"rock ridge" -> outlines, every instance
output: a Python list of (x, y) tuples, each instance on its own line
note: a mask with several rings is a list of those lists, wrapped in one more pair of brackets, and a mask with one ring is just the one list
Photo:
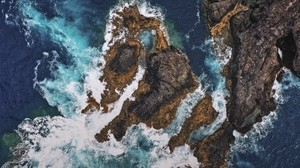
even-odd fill
[[(244, 133), (248, 132), (251, 128), (265, 116), (276, 109), (276, 105), (273, 97), (274, 91), (272, 87), (275, 80), (281, 76), (283, 66), (289, 68), (295, 75), (299, 76), (299, 53), (300, 49), (299, 40), (299, 27), (300, 3), (296, 1), (278, 1), (274, 0), (258, 1), (254, 0), (244, 1), (235, 1), (205, 0), (205, 7), (207, 11), (209, 24), (212, 36), (215, 38), (223, 39), (224, 43), (232, 48), (232, 56), (228, 64), (224, 67), (223, 74), (227, 79), (226, 84), (230, 94), (227, 104), (227, 115), (228, 121), (215, 133), (211, 136), (206, 138), (211, 141), (203, 141), (199, 144), (213, 144), (214, 140), (218, 141), (215, 147), (221, 155), (217, 158), (212, 155), (207, 155), (208, 157), (202, 158), (206, 164), (202, 167), (227, 167), (228, 165), (223, 163), (228, 156), (229, 144), (233, 143), (232, 132), (234, 130)], [(220, 12), (218, 17), (223, 19), (216, 19), (216, 15), (211, 13), (211, 6), (218, 8), (217, 11), (228, 11), (226, 12)], [(197, 149), (201, 149), (205, 151), (205, 147), (200, 145)], [(211, 164), (215, 160), (220, 160), (215, 164)], [(221, 7), (220, 3), (227, 3)], [(214, 151), (212, 148), (209, 152)], [(228, 139), (223, 141), (220, 139)], [(228, 8), (231, 7), (231, 12)]]

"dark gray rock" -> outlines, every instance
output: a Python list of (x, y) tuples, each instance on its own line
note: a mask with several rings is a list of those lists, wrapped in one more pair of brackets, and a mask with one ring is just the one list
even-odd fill
[(296, 47), (296, 52), (295, 56), (293, 60), (293, 69), (295, 74), (299, 77), (300, 77), (300, 18), (298, 18), (298, 19), (294, 21), (293, 34), (292, 32), (293, 36), (293, 39), (295, 43), (294, 43)]
[(135, 56), (136, 48), (128, 45), (123, 45), (118, 48), (115, 58), (112, 61), (110, 65), (110, 68), (114, 71), (118, 73), (123, 73), (128, 72), (128, 70), (132, 67), (137, 64), (137, 57)]
[(178, 92), (183, 89), (191, 87), (192, 84), (194, 84), (190, 66), (188, 60), (187, 56), (174, 48), (172, 47), (157, 54), (151, 55), (148, 60), (147, 71), (145, 78), (145, 80), (151, 88), (151, 92), (146, 95), (142, 96), (141, 101), (134, 103), (129, 107), (130, 111), (134, 111), (138, 117), (142, 120), (146, 120), (150, 118), (158, 109), (161, 105), (167, 102), (176, 97)]
[(238, 0), (222, 0), (224, 1), (219, 1), (212, 3), (208, 4), (208, 8), (209, 17), (212, 23), (216, 23), (221, 21), (222, 17), (226, 15), (229, 11), (233, 9), (237, 1)]
[[(230, 70), (227, 78), (233, 83), (230, 88), (231, 96), (228, 105), (228, 116), (229, 120), (237, 130), (244, 133), (251, 129), (253, 125), (263, 117), (276, 108), (272, 95), (272, 87), (278, 73), (280, 72), (282, 65), (286, 66), (297, 74), (299, 69), (299, 49), (294, 38), (299, 38), (299, 31), (295, 30), (299, 23), (298, 19), (300, 16), (300, 3), (289, 1), (263, 1), (260, 3), (256, 2), (248, 5), (252, 7), (246, 12), (242, 12), (238, 14), (231, 19), (231, 30), (233, 37), (233, 56), (229, 66)], [(281, 47), (283, 52), (283, 60), (279, 59), (278, 52), (278, 47)]]

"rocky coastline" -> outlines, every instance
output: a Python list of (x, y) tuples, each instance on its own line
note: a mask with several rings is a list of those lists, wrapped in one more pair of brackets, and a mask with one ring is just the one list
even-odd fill
[[(233, 130), (243, 133), (248, 132), (254, 124), (258, 122), (276, 108), (273, 96), (274, 92), (272, 88), (274, 81), (279, 78), (283, 67), (289, 68), (295, 75), (300, 76), (300, 4), (298, 0), (284, 1), (267, 0), (269, 1), (205, 0), (204, 6), (206, 10), (209, 27), (213, 38), (222, 39), (224, 43), (233, 49), (233, 53), (229, 62), (224, 68), (222, 73), (226, 78), (226, 85), (230, 95), (227, 99), (227, 119), (217, 131), (198, 142), (191, 142), (189, 138), (193, 130), (210, 124), (216, 119), (217, 113), (213, 107), (211, 95), (207, 94), (193, 109), (191, 115), (185, 120), (179, 133), (171, 137), (168, 145), (171, 152), (177, 147), (186, 144), (190, 146), (202, 167), (228, 167), (227, 161), (230, 150), (230, 146), (234, 141)], [(99, 79), (107, 83), (101, 102), (97, 102), (88, 92), (87, 107), (81, 112), (89, 113), (100, 109), (106, 113), (110, 112), (109, 105), (119, 99), (120, 93), (132, 81), (140, 65), (146, 70), (143, 79), (139, 81), (138, 88), (133, 94), (134, 99), (127, 99), (124, 103), (120, 114), (94, 136), (100, 142), (109, 141), (109, 133), (113, 134), (116, 140), (120, 141), (126, 133), (128, 127), (136, 124), (143, 123), (156, 129), (166, 128), (176, 117), (176, 110), (183, 99), (200, 85), (191, 69), (187, 56), (175, 47), (169, 45), (165, 34), (161, 29), (162, 23), (159, 19), (143, 16), (139, 11), (138, 7), (134, 5), (124, 8), (113, 20), (114, 27), (113, 36), (117, 37), (123, 28), (127, 30), (125, 34), (126, 40), (120, 40), (115, 42), (104, 57), (106, 62), (103, 76)], [(154, 50), (147, 50), (140, 41), (140, 34), (142, 30), (154, 31), (156, 39)], [(282, 58), (280, 55), (278, 51), (282, 52)]]
[[(228, 123), (223, 125), (221, 129), (211, 136), (212, 139), (227, 139), (227, 141), (222, 141), (216, 144), (220, 154), (219, 163), (211, 167), (221, 167), (225, 165), (221, 161), (226, 159), (228, 155), (220, 155), (229, 152), (229, 146), (226, 146), (227, 143), (233, 143), (232, 131), (236, 130), (241, 133), (245, 133), (249, 131), (255, 123), (260, 122), (262, 118), (277, 108), (273, 96), (274, 92), (272, 89), (273, 84), (276, 79), (280, 82), (280, 78), (283, 72), (281, 68), (285, 67), (291, 70), (295, 75), (299, 76), (299, 56), (300, 47), (299, 43), (300, 25), (300, 5), (299, 1), (277, 1), (273, 0), (265, 1), (240, 1), (234, 0), (216, 1), (206, 0), (205, 6), (212, 36), (215, 38), (220, 38), (233, 49), (232, 57), (229, 62), (224, 68), (223, 73), (227, 80), (226, 84), (230, 94), (227, 105), (227, 113)], [(213, 154), (208, 160), (206, 165), (210, 165), (215, 158)], [(282, 52), (282, 57), (279, 53)]]

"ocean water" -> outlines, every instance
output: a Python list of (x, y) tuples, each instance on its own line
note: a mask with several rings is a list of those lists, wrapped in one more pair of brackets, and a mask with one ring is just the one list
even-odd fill
[(300, 86), (300, 80), (288, 70), (284, 68), (285, 74), (281, 82), (274, 85), (277, 91), (275, 97), (278, 105), (277, 109), (268, 116), (264, 117), (262, 123), (256, 124), (254, 128), (244, 136), (236, 135), (237, 141), (232, 147), (232, 152), (233, 150), (232, 159), (233, 167), (247, 168), (280, 167), (299, 167), (300, 163), (299, 157), (300, 151), (299, 145), (300, 141), (299, 126), (299, 108), (300, 96), (299, 92)]
[[(44, 1), (30, 0), (1, 0), (0, 49), (1, 68), (0, 75), (0, 134), (1, 138), (0, 155), (0, 164), (6, 167), (9, 159), (22, 167), (183, 167), (188, 164), (192, 167), (198, 167), (200, 163), (195, 158), (191, 149), (186, 145), (176, 148), (172, 154), (166, 146), (171, 135), (178, 133), (185, 118), (189, 116), (192, 108), (201, 100), (206, 92), (211, 92), (213, 99), (213, 105), (219, 113), (216, 121), (207, 127), (195, 130), (190, 138), (195, 141), (211, 134), (219, 128), (226, 118), (226, 103), (225, 99), (227, 92), (224, 79), (219, 73), (230, 57), (231, 49), (226, 46), (219, 50), (212, 50), (213, 42), (209, 35), (201, 0), (182, 1), (182, 0), (167, 1), (151, 0), (147, 1), (79, 0), (48, 0)], [(137, 3), (142, 14), (158, 18), (164, 21), (165, 32), (171, 44), (179, 48), (188, 55), (193, 70), (201, 84), (198, 89), (182, 100), (174, 121), (164, 130), (156, 130), (143, 124), (136, 125), (129, 128), (124, 138), (118, 143), (111, 134), (110, 141), (103, 143), (95, 142), (94, 135), (119, 114), (123, 103), (127, 98), (134, 99), (131, 95), (137, 88), (138, 81), (142, 79), (144, 72), (143, 67), (139, 67), (138, 71), (132, 83), (126, 87), (119, 100), (110, 105), (111, 112), (105, 114), (100, 111), (89, 115), (80, 114), (80, 110), (86, 106), (86, 91), (91, 90), (95, 99), (99, 101), (105, 85), (97, 79), (102, 75), (102, 70), (105, 63), (103, 56), (110, 46), (108, 42), (111, 38), (111, 18), (115, 12), (122, 9), (125, 5), (131, 3)], [(278, 96), (277, 100), (280, 105), (276, 111), (266, 118), (263, 123), (257, 126), (246, 137), (236, 134), (237, 140), (232, 147), (232, 157), (231, 164), (235, 167), (296, 167), (300, 164), (298, 160), (300, 136), (297, 132), (297, 104), (300, 82), (288, 72), (281, 84), (277, 84)], [(144, 32), (142, 38), (143, 44), (151, 50), (151, 32)], [(23, 151), (22, 157), (12, 156), (9, 151)], [(286, 137), (283, 142), (282, 137)]]

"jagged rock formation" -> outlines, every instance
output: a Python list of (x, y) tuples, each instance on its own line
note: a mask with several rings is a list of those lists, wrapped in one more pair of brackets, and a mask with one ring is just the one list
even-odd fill
[(154, 18), (149, 18), (144, 16), (140, 14), (137, 6), (133, 6), (126, 8), (122, 11), (117, 13), (117, 17), (114, 17), (113, 20), (114, 29), (112, 31), (113, 36), (118, 37), (126, 28), (126, 40), (125, 42), (120, 39), (115, 42), (111, 41), (109, 43), (114, 45), (110, 49), (105, 56), (106, 64), (104, 71), (104, 75), (99, 79), (107, 83), (107, 87), (102, 96), (101, 102), (96, 102), (95, 99), (90, 96), (88, 101), (89, 105), (81, 111), (85, 113), (89, 111), (98, 110), (103, 106), (103, 111), (107, 112), (110, 110), (107, 105), (114, 102), (119, 99), (120, 95), (115, 90), (122, 92), (126, 85), (132, 82), (134, 77), (137, 72), (139, 63), (143, 64), (143, 60), (146, 54), (145, 48), (144, 48), (139, 40), (140, 32), (142, 30), (155, 30), (157, 40), (155, 50), (158, 51), (168, 48), (169, 46), (163, 32), (160, 28), (160, 21)]
[[(164, 128), (170, 124), (175, 117), (177, 108), (182, 99), (190, 92), (191, 92), (197, 88), (198, 84), (195, 79), (188, 62), (187, 56), (182, 53), (178, 50), (172, 47), (150, 55), (147, 60), (147, 70), (143, 80), (140, 82), (139, 87), (134, 94), (136, 101), (131, 101), (127, 100), (124, 105), (120, 114), (107, 126), (101, 130), (100, 134), (96, 134), (96, 139), (101, 142), (108, 140), (107, 134), (109, 129), (118, 141), (125, 135), (128, 126), (142, 122), (157, 129)], [(180, 71), (177, 71), (179, 67)]]
[[(199, 84), (194, 75), (189, 64), (188, 57), (179, 50), (171, 46), (169, 46), (163, 31), (161, 29), (161, 20), (146, 17), (140, 14), (137, 6), (128, 6), (118, 13), (113, 22), (115, 28), (113, 31), (113, 36), (118, 37), (122, 29), (126, 28), (125, 35), (126, 39), (125, 42), (121, 40), (115, 42), (105, 56), (106, 64), (104, 70), (104, 75), (99, 79), (107, 83), (101, 102), (97, 102), (92, 96), (92, 92), (88, 93), (88, 106), (81, 112), (85, 113), (102, 108), (106, 112), (110, 112), (108, 105), (119, 99), (120, 95), (115, 90), (122, 92), (125, 86), (130, 83), (137, 72), (138, 65), (142, 65), (145, 69), (145, 73), (142, 80), (139, 83), (138, 88), (133, 94), (134, 99), (127, 99), (124, 103), (120, 114), (115, 118), (94, 137), (100, 142), (109, 140), (108, 133), (110, 131), (119, 142), (126, 133), (127, 128), (135, 124), (144, 123), (148, 126), (157, 129), (166, 128), (175, 119), (177, 109), (183, 99), (197, 88)], [(189, 137), (192, 132), (199, 127), (207, 125), (213, 122), (218, 114), (212, 106), (212, 98), (208, 93), (196, 106), (193, 110), (191, 115), (184, 123), (180, 133), (172, 138), (169, 144), (172, 151), (176, 147), (188, 143), (195, 148), (199, 147), (195, 144), (189, 143)], [(139, 40), (140, 32), (144, 30), (155, 30), (156, 34), (156, 40), (154, 43), (155, 47), (153, 51), (148, 51)], [(197, 157), (201, 156), (195, 153)]]
[[(277, 75), (280, 73), (282, 60), (278, 57), (278, 47), (276, 43), (284, 38), (283, 41), (288, 41), (291, 45), (287, 46), (295, 49), (290, 38), (285, 39), (291, 34), (299, 34), (300, 3), (289, 1), (270, 1), (262, 3), (254, 3), (250, 1), (244, 4), (248, 6), (250, 10), (238, 14), (233, 17), (231, 21), (231, 30), (233, 37), (233, 56), (231, 61), (228, 66), (230, 70), (227, 77), (232, 84), (230, 101), (228, 105), (228, 114), (229, 119), (236, 129), (241, 132), (246, 132), (251, 128), (253, 124), (260, 120), (263, 116), (267, 115), (270, 111), (275, 110), (276, 106), (272, 97), (272, 87)], [(296, 62), (296, 58), (295, 51), (289, 50), (293, 53), (287, 54), (286, 48), (282, 44), (283, 56), (284, 60), (292, 60)], [(293, 67), (297, 64), (293, 64), (287, 67), (293, 70), (297, 74), (298, 72)], [(285, 63), (282, 65), (289, 65)]]
[[(267, 115), (270, 111), (275, 110), (276, 106), (274, 101), (272, 87), (275, 80), (281, 72), (282, 66), (286, 66), (299, 76), (299, 49), (300, 5), (299, 1), (277, 1), (273, 0), (263, 1), (256, 1), (254, 0), (237, 2), (233, 1), (212, 1), (208, 0), (205, 4), (208, 14), (211, 33), (214, 37), (223, 38), (225, 43), (233, 48), (233, 54), (229, 63), (224, 69), (223, 73), (227, 79), (227, 87), (230, 92), (230, 97), (227, 106), (228, 122), (222, 126), (222, 128), (211, 136), (199, 143), (196, 149), (200, 149), (199, 152), (208, 151), (209, 157), (200, 158), (201, 161), (207, 163), (202, 167), (222, 167), (225, 165), (221, 162), (213, 162), (227, 158), (226, 154), (229, 149), (228, 143), (233, 143), (232, 132), (235, 129), (243, 134), (249, 131), (256, 122), (260, 121), (263, 116)], [(214, 6), (216, 11), (220, 11), (217, 16), (211, 10), (211, 6)], [(283, 58), (280, 58), (278, 52), (280, 48), (282, 52)], [(214, 142), (218, 142), (211, 149), (211, 146)], [(229, 12), (229, 7), (234, 10)], [(226, 3), (221, 7), (220, 3)], [(215, 153), (219, 154), (216, 159)], [(238, 12), (233, 12), (239, 8)], [(217, 152), (213, 149), (218, 149)], [(235, 5), (234, 9), (232, 3)], [(218, 18), (222, 16), (221, 20)], [(227, 13), (222, 11), (228, 11)]]
[(232, 133), (234, 129), (231, 124), (227, 121), (225, 121), (220, 129), (210, 136), (209, 136), (205, 138), (201, 141), (193, 145), (192, 144), (192, 148), (195, 148), (194, 154), (198, 159), (201, 163), (201, 167), (216, 168), (223, 168), (228, 167), (226, 159), (227, 158), (230, 151), (226, 149), (230, 149), (230, 144), (234, 142), (234, 137)]
[[(178, 145), (189, 144), (194, 151), (195, 155), (201, 163), (201, 167), (228, 167), (226, 160), (230, 148), (230, 144), (234, 142), (233, 129), (243, 133), (249, 131), (256, 122), (276, 108), (273, 98), (272, 88), (274, 81), (281, 72), (281, 68), (285, 66), (300, 77), (299, 36), (300, 3), (296, 1), (278, 1), (270, 0), (266, 1), (206, 0), (204, 4), (207, 10), (210, 29), (213, 37), (223, 38), (225, 43), (233, 48), (233, 55), (228, 65), (224, 67), (223, 74), (227, 80), (226, 84), (231, 96), (228, 98), (227, 111), (228, 119), (224, 122), (221, 128), (211, 135), (197, 142), (190, 142), (190, 135), (195, 129), (212, 123), (215, 119), (217, 114), (212, 104), (209, 93), (196, 105), (191, 114), (185, 121), (179, 133), (170, 139), (169, 147), (172, 152)], [(175, 117), (177, 108), (186, 95), (198, 88), (198, 83), (195, 79), (188, 62), (187, 56), (180, 51), (169, 45), (162, 30), (160, 20), (146, 17), (140, 14), (137, 6), (128, 6), (113, 19), (114, 28), (112, 36), (119, 37), (121, 29), (126, 28), (126, 41), (115, 41), (105, 57), (106, 63), (103, 76), (99, 79), (107, 83), (101, 102), (96, 102), (91, 93), (88, 94), (88, 107), (82, 111), (86, 112), (102, 108), (105, 112), (109, 112), (108, 105), (116, 101), (120, 96), (115, 90), (122, 92), (125, 86), (130, 83), (137, 72), (138, 65), (142, 65), (145, 69), (145, 74), (133, 96), (134, 100), (126, 100), (119, 115), (94, 137), (100, 142), (109, 140), (108, 134), (109, 130), (117, 140), (121, 140), (126, 133), (128, 127), (132, 125), (142, 123), (158, 129), (167, 127)], [(145, 29), (156, 31), (156, 48), (152, 51), (147, 51), (139, 40), (140, 32)], [(278, 53), (279, 48), (283, 52), (281, 59)]]
[(213, 107), (212, 106), (212, 99), (210, 95), (206, 93), (206, 96), (200, 101), (197, 104), (193, 109), (190, 117), (187, 118), (182, 126), (182, 128), (178, 135), (173, 136), (170, 140), (169, 143), (170, 150), (173, 151), (175, 147), (177, 147), (185, 144), (186, 143), (192, 145), (192, 142), (189, 142), (190, 134), (192, 131), (202, 126), (206, 126), (206, 125), (210, 124), (216, 119), (217, 113)]

